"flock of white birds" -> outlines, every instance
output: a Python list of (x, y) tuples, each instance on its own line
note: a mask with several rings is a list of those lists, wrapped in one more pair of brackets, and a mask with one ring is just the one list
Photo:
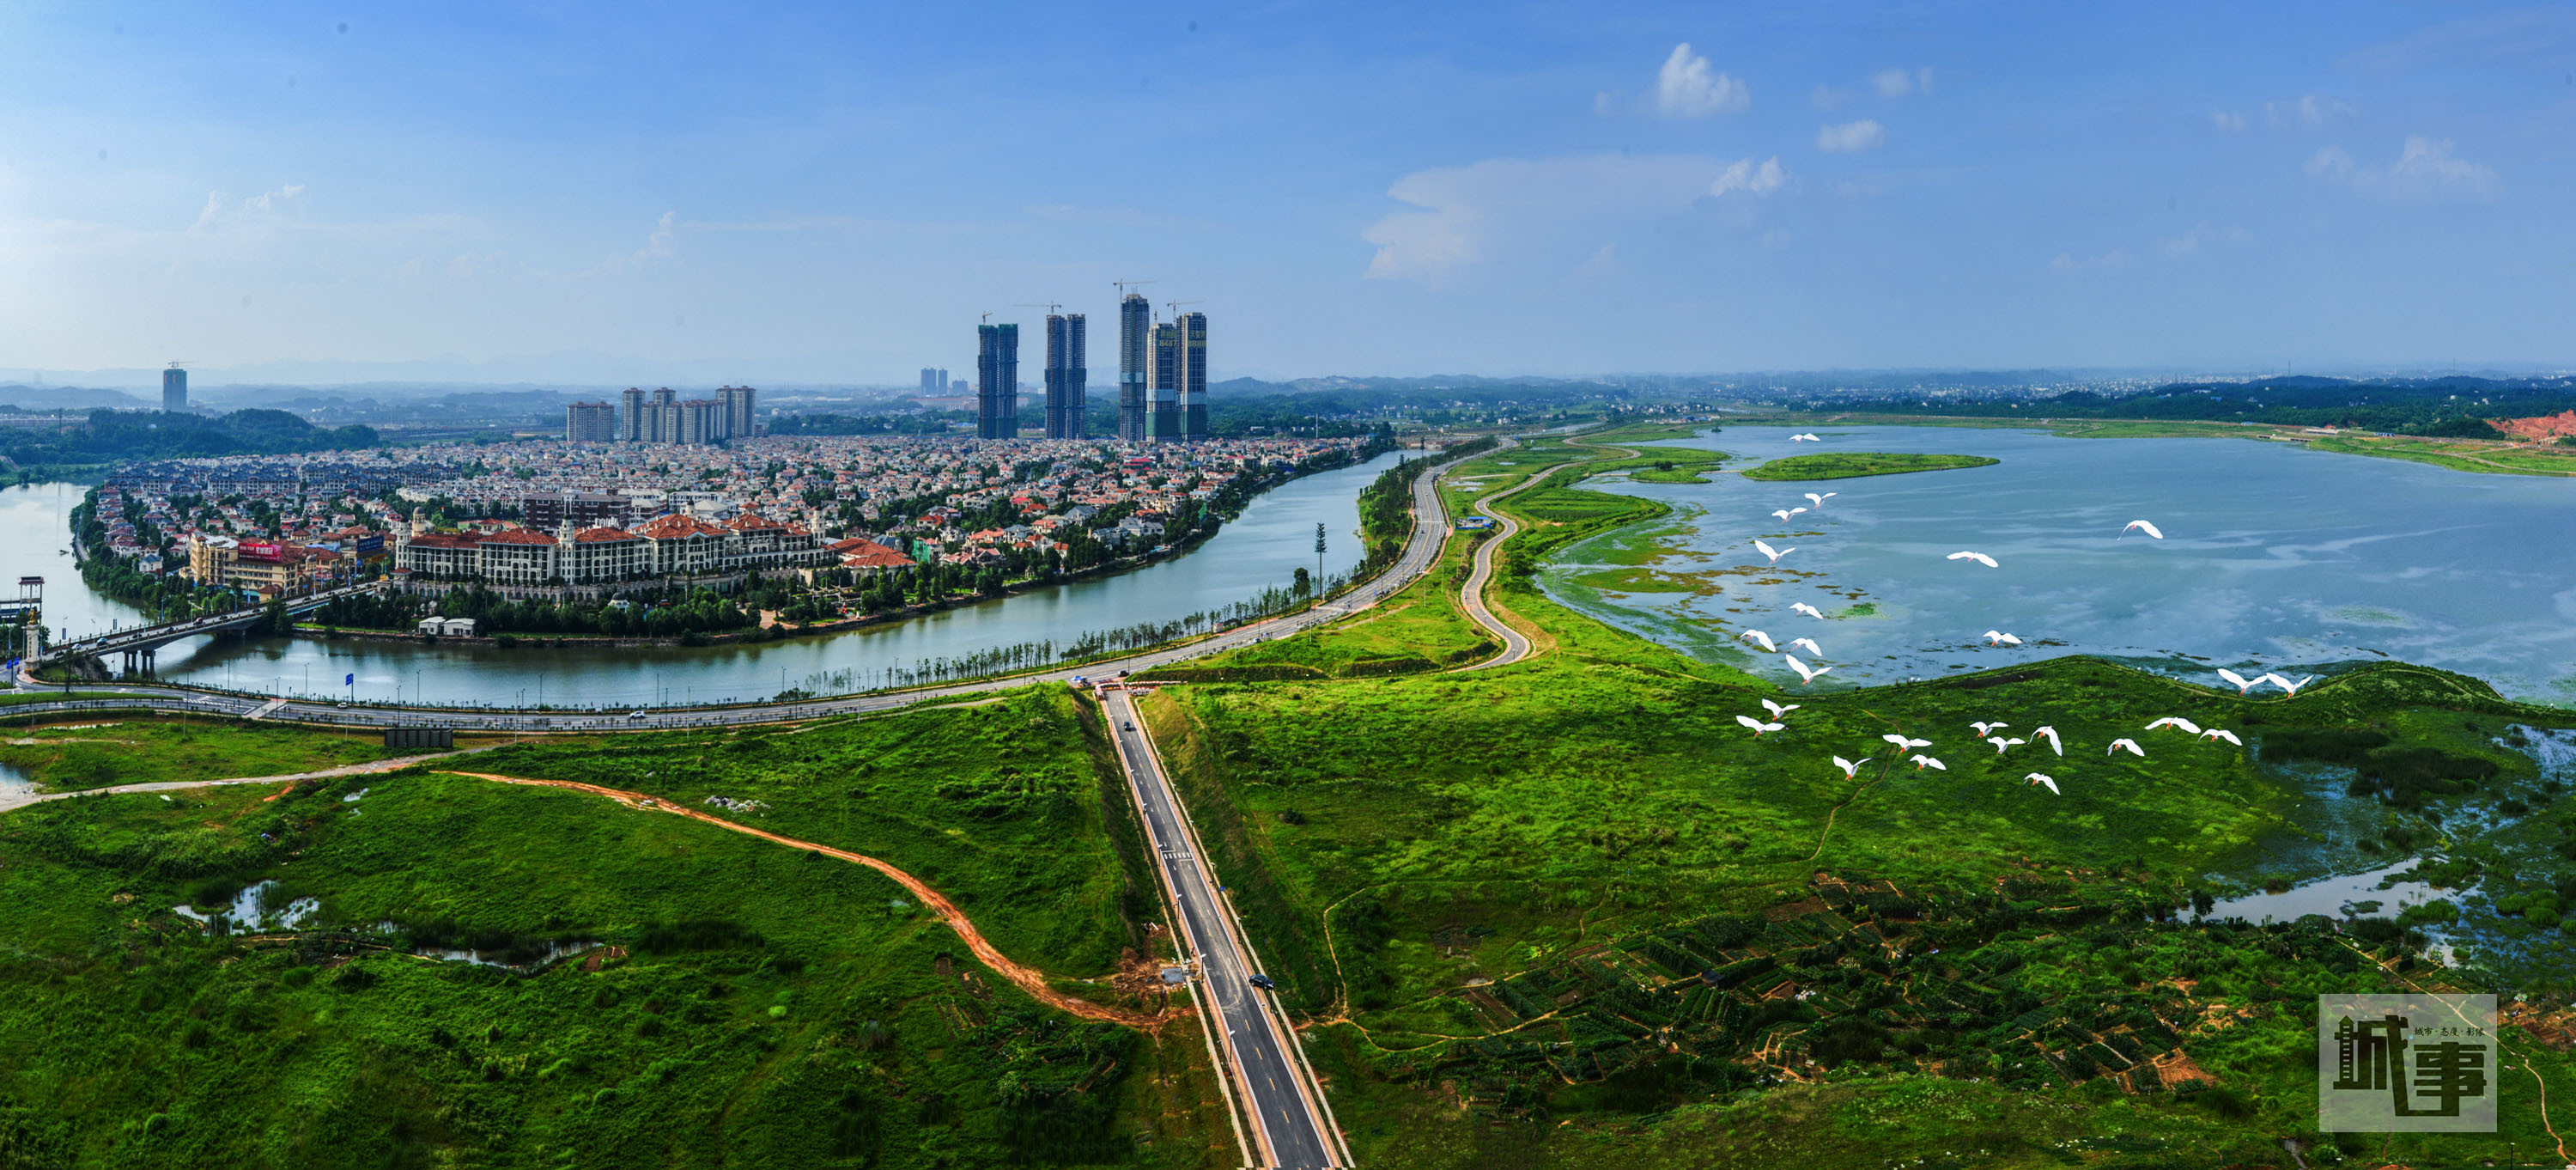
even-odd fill
[[(1804, 685), (1833, 670), (1832, 666), (1813, 666), (1796, 655), (1782, 652), (1771, 635), (1762, 630), (1747, 628), (1737, 638), (1782, 656)], [(1894, 747), (1890, 762), (1903, 757), (1921, 770), (1948, 771), (1945, 762), (1915, 749), (1934, 747), (1933, 741), (1892, 733), (1881, 736)], [(2243, 694), (2268, 683), (2293, 696), (2315, 677), (2309, 675), (2294, 682), (2275, 672), (2249, 678), (2222, 668), (2215, 673)], [(2144, 730), (2176, 729), (2204, 741), (2243, 746), (2240, 737), (2224, 728), (2203, 729), (2187, 718), (2167, 717), (2150, 722)], [(1786, 729), (1786, 715), (1800, 706), (1763, 699), (1766, 717), (1736, 715), (1737, 722), (1760, 736)], [(2003, 735), (2010, 723), (1976, 720), (1969, 725), (1981, 741), (1994, 747), (1999, 758), (2031, 741)], [(1822, 509), (1825, 501), (1840, 492), (1805, 493), (1809, 506), (1776, 510), (1769, 514), (1785, 523), (1796, 515)], [(2040, 726), (2031, 735), (2045, 742), (2057, 758), (2065, 757), (2065, 746), (2054, 726)], [(2165, 536), (2155, 523), (2143, 519), (2130, 521), (2115, 540), (2136, 531), (2159, 541)], [(1970, 561), (1988, 568), (1999, 568), (1998, 560), (1982, 552), (1964, 550), (1948, 554), (1949, 561)], [(2117, 738), (2106, 747), (2106, 756), (2123, 751), (2142, 759), (2147, 754), (2134, 738)], [(2025, 783), (2063, 795), (2055, 778), (2034, 770), (2023, 777)], [(1878, 757), (1854, 760), (1835, 755), (1832, 761), (1847, 779), (1856, 777), (1859, 767)], [(1797, 548), (1776, 549), (1760, 538), (1751, 542), (1774, 565)], [(1822, 661), (1827, 656), (1814, 639), (1799, 636), (1788, 643)], [(1989, 645), (2020, 645), (2022, 640), (2011, 633), (1990, 629), (1983, 635)], [(1792, 612), (1823, 621), (1827, 615), (1814, 606), (1800, 601), (1789, 606)], [(1806, 433), (1791, 436), (1795, 442), (1823, 442), (1817, 435)]]

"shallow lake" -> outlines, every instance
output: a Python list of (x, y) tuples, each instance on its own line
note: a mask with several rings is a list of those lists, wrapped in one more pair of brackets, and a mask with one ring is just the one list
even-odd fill
[[(1807, 427), (1824, 441), (1793, 443), (1786, 427), (1730, 427), (1677, 444), (1729, 451), (1734, 471), (1787, 455), (1856, 451), (1960, 453), (2001, 459), (1990, 467), (1810, 482), (1761, 482), (1723, 471), (1703, 485), (1610, 481), (1601, 489), (1669, 502), (1675, 515), (1576, 544), (1541, 572), (1542, 587), (1569, 606), (1708, 660), (1733, 661), (1766, 676), (1796, 682), (1782, 658), (1733, 639), (1745, 628), (1817, 640), (1832, 683), (1872, 684), (2084, 652), (2218, 686), (2215, 668), (2299, 675), (2391, 658), (2473, 674), (2517, 700), (2576, 705), (2576, 480), (2473, 474), (2390, 460), (2312, 451), (2293, 443), (2228, 439), (2080, 439), (2024, 430), (1936, 427)], [(1839, 493), (1784, 523), (1769, 512), (1808, 505), (1804, 492)], [(2133, 518), (2158, 524), (2166, 539), (2121, 534)], [(1752, 540), (1794, 550), (1769, 569)], [(1998, 568), (1944, 558), (1965, 549), (1995, 557)], [(2022, 646), (1988, 646), (1988, 629), (2017, 634)], [(1790, 611), (1799, 601), (1835, 616), (1820, 620)]]

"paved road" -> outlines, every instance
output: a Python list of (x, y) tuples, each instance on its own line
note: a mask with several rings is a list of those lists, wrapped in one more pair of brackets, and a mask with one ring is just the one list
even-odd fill
[(1470, 575), (1463, 589), (1462, 603), (1471, 619), (1502, 642), (1503, 650), (1494, 657), (1466, 668), (1476, 670), (1517, 662), (1529, 655), (1533, 649), (1531, 641), (1516, 629), (1499, 619), (1488, 606), (1484, 594), (1493, 571), (1494, 558), (1501, 546), (1521, 528), (1517, 521), (1494, 510), (1493, 503), (1534, 486), (1550, 473), (1543, 470), (1508, 489), (1479, 498), (1474, 505), (1478, 512), (1497, 521), (1500, 527), (1476, 550)]
[[(645, 710), (640, 718), (625, 712), (537, 712), (489, 708), (411, 708), (374, 705), (341, 706), (325, 699), (290, 699), (261, 715), (266, 720), (332, 726), (419, 726), (509, 732), (652, 730), (800, 720), (836, 715), (882, 712), (920, 703), (1042, 682), (1138, 673), (1297, 633), (1373, 606), (1411, 583), (1436, 563), (1450, 526), (1436, 487), (1438, 475), (1461, 460), (1450, 460), (1426, 470), (1414, 483), (1415, 527), (1398, 561), (1359, 587), (1313, 609), (1240, 627), (1201, 640), (1116, 659), (1038, 673), (882, 694), (743, 706)], [(10, 716), (146, 708), (246, 718), (271, 702), (270, 698), (211, 693), (178, 687), (137, 684), (101, 684), (76, 687), (84, 698), (0, 707), (0, 724)]]
[(1345, 1166), (1349, 1162), (1297, 1041), (1270, 994), (1254, 988), (1248, 979), (1260, 969), (1240, 926), (1199, 852), (1195, 834), (1166, 778), (1150, 737), (1137, 720), (1131, 695), (1115, 687), (1102, 692), (1103, 707), (1143, 820), (1178, 928), (1178, 936), (1196, 970), (1196, 991), (1210, 1019), (1222, 1025), (1219, 1036), (1228, 1082), (1253, 1122), (1248, 1128), (1258, 1145), (1258, 1165), (1285, 1167)]

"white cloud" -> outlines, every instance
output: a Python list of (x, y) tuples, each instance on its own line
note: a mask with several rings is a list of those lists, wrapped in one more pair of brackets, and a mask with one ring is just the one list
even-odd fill
[(285, 211), (294, 206), (306, 189), (303, 184), (287, 184), (278, 189), (233, 202), (223, 192), (210, 192), (207, 200), (191, 230), (210, 228), (225, 218), (265, 216)]
[(1919, 91), (1925, 94), (1930, 94), (1934, 91), (1933, 70), (1929, 67), (1922, 67), (1916, 71), (1916, 86)]
[(1872, 82), (1882, 96), (1891, 98), (1905, 96), (1913, 91), (1913, 76), (1908, 70), (1901, 68), (1891, 68), (1873, 75)]
[(1595, 96), (1593, 106), (1596, 116), (1610, 116), (1614, 111), (1614, 95), (1608, 91), (1598, 91)]
[(1817, 149), (1828, 152), (1853, 152), (1878, 148), (1885, 144), (1884, 128), (1874, 120), (1864, 119), (1848, 123), (1820, 127), (1816, 140)]
[(2051, 260), (2050, 267), (2060, 273), (2074, 273), (2095, 269), (2118, 269), (2126, 266), (2130, 258), (2125, 250), (2116, 249), (2098, 256), (2078, 257), (2070, 253), (2061, 252)]
[(676, 212), (666, 211), (660, 218), (655, 229), (649, 236), (645, 247), (634, 255), (638, 261), (650, 258), (671, 256), (675, 250), (677, 231)]
[(2408, 135), (2397, 160), (2386, 167), (2360, 165), (2340, 146), (2326, 146), (2311, 156), (2304, 169), (2309, 175), (2365, 193), (2403, 202), (2428, 202), (2449, 199), (2477, 200), (2492, 197), (2500, 183), (2497, 171), (2455, 156), (2450, 140), (2436, 140), (2420, 135)]
[(2243, 133), (2247, 127), (2247, 120), (2241, 112), (2225, 111), (2212, 112), (2211, 118), (2214, 125), (2220, 130), (2235, 133)]
[(1730, 164), (1710, 186), (1708, 194), (1713, 197), (1741, 191), (1757, 196), (1766, 195), (1785, 186), (1788, 176), (1775, 155), (1757, 165), (1749, 157)]
[(1660, 69), (1657, 81), (1657, 109), (1667, 116), (1694, 117), (1742, 111), (1750, 105), (1749, 87), (1726, 74), (1714, 72), (1705, 56), (1692, 56), (1690, 44), (1686, 42), (1677, 45)]
[(2355, 114), (2356, 110), (2351, 104), (2340, 99), (2319, 95), (2305, 95), (2296, 99), (2263, 103), (2266, 125), (2277, 128), (2294, 126), (2312, 128)]
[(2318, 150), (2303, 167), (2308, 175), (2338, 180), (2348, 179), (2354, 171), (2354, 164), (2350, 155), (2340, 147), (2331, 145)]
[[(1732, 165), (1704, 155), (1593, 155), (1540, 160), (1501, 158), (1458, 167), (1433, 168), (1401, 177), (1388, 194), (1414, 208), (1386, 215), (1362, 233), (1376, 249), (1365, 275), (1375, 279), (1406, 279), (1437, 283), (1463, 268), (1535, 251), (1578, 250), (1596, 255), (1604, 235), (1624, 221), (1646, 220), (1685, 211), (1737, 165), (1744, 168), (1747, 191), (1764, 182), (1765, 169), (1748, 160)], [(1774, 185), (1786, 179), (1773, 160), (1768, 172)]]
[(1830, 112), (1854, 97), (1853, 92), (1820, 85), (1811, 92), (1811, 101), (1820, 110)]
[(2197, 255), (2204, 245), (2223, 243), (2245, 245), (2253, 242), (2253, 235), (2242, 227), (2233, 226), (2226, 229), (2214, 229), (2208, 221), (2202, 221), (2182, 236), (2162, 242), (2161, 249), (2166, 255), (2176, 257)]

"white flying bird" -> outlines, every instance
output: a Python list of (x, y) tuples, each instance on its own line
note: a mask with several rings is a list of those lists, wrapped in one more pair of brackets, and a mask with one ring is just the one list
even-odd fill
[(1808, 511), (1803, 507), (1775, 510), (1771, 514), (1785, 523), (1793, 516)]
[(1948, 560), (1973, 560), (1989, 568), (1999, 567), (1997, 561), (1992, 557), (1982, 553), (1971, 551), (1962, 551), (1947, 555)]
[(2057, 756), (2064, 756), (2064, 750), (2058, 732), (2051, 726), (2041, 726), (2035, 730), (2034, 737), (2046, 739)]
[(2172, 726), (2194, 735), (2200, 734), (2201, 730), (2196, 724), (2189, 720), (2179, 717), (2165, 717), (2157, 720), (2147, 725), (2146, 730), (2153, 730), (2163, 727)]
[(1998, 736), (1988, 736), (1985, 741), (1996, 747), (1999, 756), (2005, 754), (2010, 746), (2016, 746), (2026, 744), (2025, 740), (2018, 738), (2006, 738)]
[(2121, 534), (2123, 538), (2130, 531), (2142, 531), (2150, 537), (2160, 540), (2164, 538), (2160, 530), (2151, 522), (2142, 519), (2129, 522), (2124, 528)]
[(1749, 716), (1739, 715), (1735, 717), (1738, 723), (1753, 730), (1758, 737), (1764, 733), (1783, 729), (1784, 724), (1773, 722), (1767, 723)]
[(1946, 771), (1946, 765), (1937, 759), (1918, 753), (1909, 758), (1916, 764), (1918, 772), (1926, 767), (1938, 770)]
[(1822, 441), (1819, 437), (1812, 433), (1803, 433), (1792, 436), (1792, 442), (1803, 441)]
[(1781, 704), (1764, 698), (1761, 703), (1774, 719), (1779, 719), (1788, 711), (1799, 709), (1801, 705), (1795, 704)]
[(2293, 697), (2297, 694), (2298, 690), (2314, 679), (2313, 675), (2304, 677), (2296, 683), (2292, 683), (2283, 676), (2276, 673), (2266, 673), (2260, 681), (2268, 681), (2279, 687)]
[(1924, 747), (1932, 745), (1930, 740), (1913, 739), (1900, 734), (1889, 733), (1881, 735), (1883, 740), (1896, 746), (1897, 750), (1904, 751), (1917, 747)]
[(2055, 795), (2062, 795), (2055, 781), (2050, 777), (2044, 774), (2034, 772), (2026, 775), (2025, 779), (2028, 784), (2035, 786), (2044, 786)]
[(1802, 684), (1811, 682), (1816, 678), (1830, 672), (1831, 667), (1810, 668), (1794, 655), (1784, 655), (1785, 662), (1801, 676)]
[(1991, 645), (2003, 644), (2014, 645), (2021, 645), (2021, 639), (2012, 634), (1990, 629), (1984, 636)]
[(1790, 607), (1793, 612), (1801, 613), (1821, 620), (1826, 616), (1816, 607), (1806, 602), (1796, 602)]
[(1843, 771), (1847, 779), (1856, 777), (1857, 770), (1860, 765), (1870, 761), (1873, 757), (1865, 757), (1858, 761), (1848, 760), (1839, 756), (1833, 756), (1833, 763)]
[(1970, 725), (1977, 733), (1981, 737), (1989, 735), (1998, 730), (2008, 728), (2010, 724), (2002, 722), (1974, 721)]
[(1767, 652), (1777, 652), (1777, 647), (1766, 632), (1755, 629), (1747, 629), (1738, 635), (1739, 640), (1757, 643)]
[(2245, 694), (2255, 685), (2262, 679), (2247, 679), (2230, 670), (2222, 668), (2216, 672), (2224, 681), (2238, 687), (2241, 695)]
[(1804, 497), (1810, 500), (1812, 505), (1818, 508), (1822, 508), (1824, 499), (1838, 495), (1838, 492), (1814, 493), (1804, 493)]
[(1810, 638), (1800, 637), (1792, 640), (1789, 644), (1793, 647), (1802, 647), (1818, 658), (1822, 658), (1823, 654), (1820, 645)]
[(2212, 740), (2224, 740), (2232, 745), (2242, 747), (2242, 741), (2230, 730), (2213, 728), (2201, 733), (2203, 737)]
[(1788, 552), (1796, 551), (1795, 545), (1788, 549), (1774, 549), (1763, 540), (1757, 539), (1753, 542), (1757, 549), (1767, 557), (1772, 565), (1776, 565), (1777, 561)]
[(2145, 754), (2142, 749), (2134, 740), (2126, 738), (2112, 740), (2106, 751), (2106, 755), (2121, 750), (2125, 750), (2137, 757), (2144, 758)]

